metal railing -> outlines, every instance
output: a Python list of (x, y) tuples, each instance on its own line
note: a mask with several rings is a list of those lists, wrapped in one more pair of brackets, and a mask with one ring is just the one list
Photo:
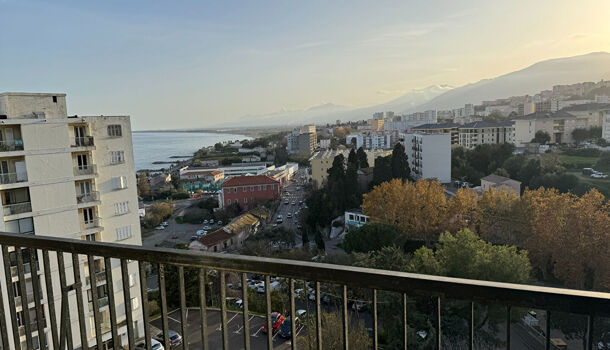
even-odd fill
[(76, 198), (78, 204), (99, 201), (99, 192), (97, 191), (90, 191), (92, 192), (77, 194)]
[[(196, 325), (201, 330), (202, 348), (209, 349), (206, 286), (209, 282), (208, 272), (215, 271), (219, 281), (220, 327), (222, 343), (217, 348), (227, 349), (229, 344), (226, 278), (228, 273), (236, 273), (240, 276), (243, 299), (243, 342), (245, 350), (251, 348), (250, 338), (247, 273), (265, 275), (266, 323), (268, 329), (272, 329), (270, 276), (280, 276), (288, 279), (290, 315), (295, 315), (295, 280), (313, 281), (315, 300), (315, 323), (307, 332), (314, 332), (318, 349), (322, 349), (321, 283), (339, 285), (341, 303), (338, 310), (344, 329), (338, 329), (343, 340), (342, 348), (349, 349), (348, 288), (364, 288), (371, 290), (372, 340), (373, 348), (378, 349), (379, 322), (378, 315), (378, 296), (381, 291), (395, 292), (401, 298), (394, 310), (406, 321), (408, 311), (407, 298), (423, 297), (432, 298), (430, 321), (436, 330), (433, 336), (435, 348), (441, 349), (443, 342), (442, 332), (443, 306), (447, 300), (460, 300), (469, 302), (468, 331), (464, 336), (469, 339), (468, 347), (472, 350), (474, 342), (474, 303), (496, 304), (504, 307), (506, 320), (506, 348), (510, 348), (510, 308), (519, 307), (546, 310), (546, 350), (551, 348), (551, 317), (556, 311), (585, 315), (587, 349), (593, 349), (593, 328), (596, 318), (610, 316), (610, 293), (605, 293), (473, 280), (289, 260), (144, 247), (45, 237), (0, 233), (0, 241), (5, 269), (9, 266), (8, 253), (9, 247), (23, 247), (29, 249), (31, 255), (40, 253), (43, 269), (41, 280), (46, 286), (50, 327), (43, 323), (42, 308), (35, 308), (38, 321), (35, 325), (40, 335), (49, 327), (49, 340), (55, 349), (73, 348), (77, 343), (74, 339), (89, 339), (91, 344), (83, 344), (84, 350), (91, 346), (102, 348), (102, 325), (105, 321), (102, 317), (97, 289), (97, 279), (91, 279), (92, 307), (95, 329), (89, 338), (86, 325), (90, 316), (85, 313), (87, 300), (81, 282), (80, 256), (85, 256), (89, 266), (94, 266), (95, 257), (103, 257), (106, 271), (111, 337), (119, 347), (117, 304), (131, 305), (132, 293), (128, 264), (135, 261), (138, 265), (140, 290), (137, 296), (142, 298), (142, 307), (135, 311), (130, 307), (125, 308), (126, 315), (119, 315), (127, 325), (133, 324), (134, 315), (144, 319), (144, 339), (151, 339), (151, 334), (147, 288), (147, 268), (150, 262), (157, 270), (163, 341), (166, 349), (170, 349), (166, 272), (169, 266), (177, 266), (178, 291), (183, 342), (189, 349), (189, 336), (193, 331), (186, 323), (185, 268), (196, 269), (199, 306), (201, 318)], [(3, 304), (7, 301), (0, 294), (0, 320), (8, 320), (10, 325), (17, 325), (14, 288), (8, 288), (8, 307)], [(0, 322), (0, 335), (3, 348), (20, 349), (18, 327), (8, 327), (6, 322)], [(68, 305), (68, 294), (76, 290), (76, 305), (80, 334), (73, 339), (69, 310), (75, 305)], [(122, 285), (122, 300), (116, 300), (112, 274), (112, 259), (119, 260)], [(33, 326), (28, 313), (24, 313), (24, 319), (27, 348), (31, 348)], [(17, 260), (21, 290), (25, 290), (23, 260), (18, 253)], [(127, 327), (128, 348), (133, 349), (136, 341), (133, 327)], [(66, 284), (66, 259), (72, 264), (73, 284)], [(291, 326), (292, 350), (297, 347), (295, 321)], [(60, 317), (56, 318), (54, 294), (62, 296), (58, 306)], [(273, 332), (267, 332), (266, 341), (269, 349), (273, 348)], [(402, 341), (406, 344), (408, 328), (404, 321)], [(38, 279), (32, 279), (33, 290), (41, 290)], [(51, 256), (55, 258), (57, 269), (50, 269)], [(36, 305), (40, 305), (40, 294), (34, 293)], [(13, 283), (9, 273), (6, 273), (7, 284)]]
[(23, 150), (24, 149), (23, 144), (23, 140), (19, 139), (14, 139), (16, 140), (6, 141), (0, 141), (0, 152), (17, 151)]
[(73, 140), (72, 147), (83, 147), (94, 146), (94, 140), (93, 136), (86, 136), (82, 137), (75, 137)]
[(102, 227), (102, 219), (98, 217), (96, 217), (86, 221), (84, 220), (81, 221), (81, 230), (85, 231), (86, 230), (98, 227)]
[(0, 184), (9, 184), (23, 182), (28, 182), (27, 175), (24, 174), (10, 173), (1, 173), (0, 176)]
[(32, 211), (31, 202), (24, 202), (20, 203), (10, 204), (3, 205), (3, 215), (6, 216), (18, 214), (23, 213), (30, 212)]
[(77, 166), (74, 168), (74, 172), (75, 176), (86, 175), (93, 175), (97, 173), (96, 165), (90, 164), (92, 165), (83, 165)]

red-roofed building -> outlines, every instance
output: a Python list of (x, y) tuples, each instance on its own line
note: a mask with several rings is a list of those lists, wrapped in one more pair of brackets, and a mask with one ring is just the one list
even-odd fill
[(222, 185), (222, 200), (223, 206), (225, 206), (237, 203), (245, 210), (253, 207), (258, 202), (272, 200), (279, 200), (280, 196), (280, 182), (266, 175), (257, 175), (255, 176), (239, 176), (233, 177), (225, 181)]

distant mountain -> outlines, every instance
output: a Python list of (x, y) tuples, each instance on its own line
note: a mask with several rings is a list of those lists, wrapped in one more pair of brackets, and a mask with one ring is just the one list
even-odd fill
[(485, 100), (492, 100), (527, 94), (532, 95), (547, 89), (551, 89), (553, 85), (578, 83), (588, 81), (596, 82), (602, 79), (610, 79), (610, 53), (602, 52), (597, 52), (584, 55), (546, 60), (534, 64), (526, 68), (491, 79), (487, 79), (450, 90), (422, 104), (411, 107), (406, 111), (422, 111), (428, 109), (449, 109), (462, 107), (467, 103), (478, 104)]

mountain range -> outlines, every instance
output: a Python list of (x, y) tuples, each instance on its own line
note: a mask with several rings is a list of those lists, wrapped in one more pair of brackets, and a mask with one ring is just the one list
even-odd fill
[(398, 114), (432, 109), (443, 110), (463, 107), (467, 103), (479, 104), (483, 101), (522, 95), (533, 95), (547, 89), (551, 89), (553, 85), (571, 84), (589, 81), (597, 82), (602, 79), (606, 80), (610, 79), (610, 53), (604, 52), (596, 52), (588, 54), (570, 57), (551, 59), (539, 62), (523, 69), (492, 78), (454, 88), (447, 85), (436, 85), (421, 89), (415, 89), (398, 98), (382, 104), (361, 108), (354, 108), (328, 103), (312, 107), (305, 110), (285, 111), (269, 114), (244, 116), (239, 122), (243, 125), (278, 125), (316, 123), (330, 123), (338, 119), (345, 121), (361, 120), (370, 118), (373, 113), (383, 111), (393, 111)]

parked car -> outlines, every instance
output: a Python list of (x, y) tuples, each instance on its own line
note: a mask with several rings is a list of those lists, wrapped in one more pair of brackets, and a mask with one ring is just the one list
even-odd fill
[(290, 203), (288, 199), (286, 199), (284, 203), (286, 205), (288, 205)]
[(165, 221), (160, 224), (163, 226), (167, 226), (170, 224), (166, 221)]
[(292, 214), (291, 213), (287, 213), (287, 218), (290, 218), (288, 219), (292, 218)]
[[(281, 313), (277, 312), (272, 312), (271, 317), (272, 333), (275, 333), (279, 328), (284, 321), (285, 319), (283, 315)], [(266, 322), (265, 323), (262, 330), (264, 333), (268, 333), (267, 324)]]
[(222, 225), (222, 221), (220, 219), (217, 223), (218, 225)]
[(296, 205), (296, 202), (294, 201), (291, 202), (292, 205)]
[[(162, 344), (158, 341), (154, 339), (151, 339), (151, 349), (154, 350), (165, 350), (165, 349)], [(135, 349), (140, 350), (142, 350), (147, 349), (146, 344), (145, 342), (141, 342), (135, 345)]]
[(208, 220), (207, 219), (203, 221), (203, 224), (208, 224)]
[(190, 237), (190, 241), (194, 241), (198, 239), (200, 237), (196, 235), (195, 235)]
[[(177, 346), (182, 344), (183, 340), (182, 336), (177, 332), (169, 329), (168, 334), (169, 338), (171, 347)], [(163, 333), (159, 333), (156, 338), (159, 342), (164, 343)]]
[(206, 225), (202, 228), (205, 230), (209, 230), (212, 228), (208, 225)]
[(214, 224), (214, 219), (210, 219), (209, 222), (210, 224)]
[(155, 230), (164, 230), (165, 228), (166, 227), (161, 225), (156, 227), (155, 226)]

